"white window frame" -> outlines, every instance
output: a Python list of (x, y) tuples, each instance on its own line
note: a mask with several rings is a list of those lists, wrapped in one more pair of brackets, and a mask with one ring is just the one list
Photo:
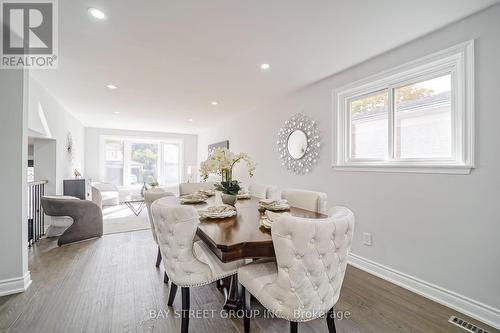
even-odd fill
[[(172, 139), (154, 138), (144, 137), (126, 136), (104, 135), (100, 135), (99, 152), (99, 159), (100, 179), (105, 179), (105, 171), (106, 156), (105, 144), (106, 140), (111, 140), (133, 142), (153, 143), (158, 144), (158, 158), (157, 162), (158, 166), (158, 177), (157, 181), (160, 181), (163, 177), (164, 170), (163, 159), (163, 148), (164, 144), (174, 144), (179, 145), (180, 150), (179, 153), (179, 161), (178, 165), (179, 171), (179, 183), (184, 182), (184, 140), (180, 139)], [(124, 144), (124, 160), (123, 183), (119, 188), (133, 188), (134, 186), (130, 184), (130, 169), (125, 160), (127, 154), (130, 154), (127, 148), (127, 144)], [(166, 184), (160, 183), (160, 186), (171, 186), (178, 185), (178, 183), (172, 183)]]
[[(333, 128), (337, 130), (333, 132), (333, 166), (336, 170), (355, 171), (440, 173), (463, 174), (469, 174), (474, 165), (474, 40), (463, 43), (350, 84), (333, 91)], [(448, 74), (451, 74), (452, 141), (452, 159), (434, 158), (416, 158), (394, 159), (394, 115), (393, 94), (396, 88)], [(365, 95), (369, 95), (382, 90), (387, 90), (389, 95), (389, 132), (388, 149), (389, 157), (383, 160), (373, 159), (351, 159), (351, 144), (350, 101)]]

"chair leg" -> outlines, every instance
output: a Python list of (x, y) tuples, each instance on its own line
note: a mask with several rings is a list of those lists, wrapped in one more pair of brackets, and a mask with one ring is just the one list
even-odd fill
[(247, 295), (246, 289), (241, 285), (240, 284), (241, 291), (240, 296), (242, 303), (242, 307), (244, 318), (243, 316), (244, 324), (244, 331), (245, 333), (249, 333), (250, 331), (250, 298), (248, 293)]
[(188, 333), (189, 323), (190, 298), (190, 292), (188, 287), (183, 287), (181, 288), (182, 296), (182, 314), (181, 329), (181, 333)]
[(156, 265), (154, 266), (159, 267), (162, 259), (160, 248), (158, 245), (158, 250), (157, 254)]
[(297, 333), (298, 331), (298, 323), (296, 322), (290, 322), (290, 333)]
[(168, 302), (168, 306), (172, 306), (176, 295), (177, 289), (177, 285), (172, 282), (170, 288), (170, 290)]
[(336, 330), (334, 316), (334, 311), (333, 306), (327, 313), (326, 317), (328, 329), (329, 333), (336, 333)]
[(167, 284), (168, 284), (169, 280), (168, 276), (166, 272), (164, 272), (164, 283)]

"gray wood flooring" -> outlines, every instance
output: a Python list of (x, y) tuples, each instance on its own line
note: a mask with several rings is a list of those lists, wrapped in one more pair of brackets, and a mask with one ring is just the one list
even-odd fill
[[(30, 268), (33, 284), (26, 292), (15, 295), (0, 297), (0, 333), (62, 332), (180, 332), (180, 320), (172, 311), (180, 309), (180, 291), (172, 309), (167, 306), (168, 286), (163, 283), (163, 270), (155, 268), (156, 248), (149, 230), (107, 235), (102, 238), (58, 248), (55, 240), (43, 239), (30, 250)], [(465, 333), (462, 329), (453, 326), (447, 322), (450, 315), (454, 314), (478, 323), (468, 317), (355, 268), (349, 266), (336, 310), (349, 311), (352, 318), (337, 321), (337, 332), (380, 332)], [(190, 320), (190, 332), (243, 332), (242, 320), (235, 318), (225, 318), (225, 312), (220, 313), (223, 298), (214, 285), (191, 289), (191, 310), (215, 310), (215, 316), (202, 319), (194, 318)], [(252, 320), (252, 332), (288, 332), (288, 322), (279, 319), (257, 318)], [(327, 332), (326, 321), (319, 319), (306, 323), (299, 324), (299, 332)], [(261, 306), (254, 301), (252, 308), (263, 310)], [(500, 332), (482, 324), (492, 332)]]

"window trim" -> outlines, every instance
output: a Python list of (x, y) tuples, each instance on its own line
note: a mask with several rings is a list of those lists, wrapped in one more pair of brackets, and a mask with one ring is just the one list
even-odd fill
[[(332, 129), (332, 142), (333, 156), (332, 167), (337, 170), (352, 171), (401, 172), (469, 174), (474, 165), (474, 39), (393, 68), (333, 90), (333, 106)], [(351, 158), (351, 130), (349, 100), (387, 90), (389, 95), (389, 124), (394, 124), (394, 116), (393, 93), (396, 88), (451, 73), (452, 133), (452, 159), (440, 158), (420, 158), (394, 159), (394, 126), (389, 126), (388, 148), (389, 156), (387, 160)]]
[[(106, 140), (111, 140), (148, 143), (155, 143), (159, 145), (158, 160), (158, 174), (157, 181), (160, 181), (163, 176), (163, 164), (161, 160), (163, 155), (162, 149), (164, 144), (174, 144), (179, 145), (179, 161), (178, 165), (179, 173), (179, 183), (183, 183), (184, 179), (184, 139), (174, 139), (153, 137), (133, 136), (111, 135), (100, 135), (99, 146), (99, 167), (100, 179), (104, 181), (105, 177), (105, 169), (106, 155), (105, 144)], [(124, 182), (123, 185), (118, 186), (119, 189), (125, 189), (134, 188), (134, 185)], [(123, 182), (127, 177), (125, 158), (126, 152), (124, 152), (124, 169)], [(178, 185), (178, 183), (168, 183), (166, 184), (160, 183), (160, 187), (166, 187)]]

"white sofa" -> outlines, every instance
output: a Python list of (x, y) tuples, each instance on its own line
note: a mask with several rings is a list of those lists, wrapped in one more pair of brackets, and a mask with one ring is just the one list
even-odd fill
[[(109, 183), (96, 182), (91, 185), (101, 193), (96, 193), (96, 191), (93, 191), (93, 196), (100, 194), (101, 207), (104, 206), (114, 206), (119, 204), (119, 192), (118, 188), (114, 185)], [(98, 201), (97, 197), (94, 201), (97, 202)]]

